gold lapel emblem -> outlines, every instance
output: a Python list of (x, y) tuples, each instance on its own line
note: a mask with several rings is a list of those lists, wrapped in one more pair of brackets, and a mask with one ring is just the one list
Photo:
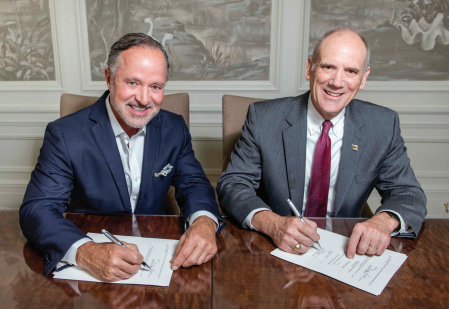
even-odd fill
[(359, 150), (359, 146), (356, 144), (352, 144), (352, 150), (354, 151), (358, 151)]

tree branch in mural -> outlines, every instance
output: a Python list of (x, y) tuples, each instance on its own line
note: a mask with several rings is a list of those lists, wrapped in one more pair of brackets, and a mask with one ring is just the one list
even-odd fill
[(414, 0), (412, 1), (408, 1), (408, 9), (400, 14), (397, 14), (396, 10), (393, 11), (392, 24), (401, 30), (403, 40), (410, 45), (420, 42), (423, 50), (432, 50), (437, 42), (444, 45), (449, 45), (449, 23), (449, 0)]
[(6, 3), (0, 3), (0, 8), (2, 12), (0, 15), (0, 22), (4, 21), (0, 26), (0, 80), (7, 81), (25, 81), (48, 80), (55, 80), (53, 48), (50, 22), (48, 6), (48, 0), (43, 0), (37, 1), (29, 0), (28, 3), (20, 4), (15, 1), (6, 1)]
[(182, 0), (86, 0), (86, 12), (88, 27), (89, 53), (91, 68), (91, 78), (95, 81), (103, 81), (109, 47), (120, 37), (128, 32), (139, 32), (146, 33), (164, 45), (168, 53), (171, 65), (169, 76), (171, 80), (269, 80), (269, 65), (271, 22), (271, 0), (217, 0), (213, 1), (195, 0), (188, 1)]

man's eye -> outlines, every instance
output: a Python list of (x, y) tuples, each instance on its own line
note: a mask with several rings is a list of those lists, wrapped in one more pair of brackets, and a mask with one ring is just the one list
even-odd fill
[(155, 90), (161, 90), (162, 88), (162, 87), (158, 85), (154, 85), (151, 87)]
[(131, 81), (127, 83), (132, 86), (133, 86), (138, 84), (134, 81)]

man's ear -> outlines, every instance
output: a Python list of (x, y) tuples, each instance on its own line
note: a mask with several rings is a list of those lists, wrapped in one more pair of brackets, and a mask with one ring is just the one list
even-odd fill
[(307, 62), (307, 66), (305, 76), (307, 80), (310, 80), (311, 76), (311, 72), (313, 64), (313, 62), (312, 57), (309, 57)]
[(364, 87), (366, 83), (367, 78), (370, 72), (370, 67), (366, 67), (368, 68), (366, 69), (360, 85), (359, 88), (359, 90), (362, 90)]
[(111, 73), (109, 68), (105, 68), (105, 77), (107, 85), (109, 90), (111, 90), (111, 86), (110, 88), (111, 82)]

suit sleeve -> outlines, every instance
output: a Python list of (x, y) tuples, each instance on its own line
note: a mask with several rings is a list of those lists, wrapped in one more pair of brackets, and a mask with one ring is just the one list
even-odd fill
[(259, 145), (259, 141), (257, 116), (254, 104), (250, 104), (245, 123), (242, 129), (242, 133), (231, 155), (230, 161), (225, 171), (221, 176), (218, 182), (217, 189), (219, 199), (221, 207), (241, 224), (243, 225), (245, 219), (253, 210), (263, 208), (271, 210), (269, 206), (258, 196), (256, 191), (260, 185), (262, 169), (261, 164), (261, 157)]
[(406, 148), (400, 131), (398, 114), (395, 113), (393, 130), (394, 132), (389, 152), (385, 160), (382, 165), (379, 179), (376, 185), (376, 188), (382, 197), (381, 206), (376, 210), (376, 214), (382, 211), (393, 210), (400, 214), (405, 222), (409, 224), (416, 236), (419, 232), (427, 212), (426, 207), (427, 200), (425, 195), (418, 182), (410, 165), (410, 159), (408, 158)]
[(203, 210), (212, 213), (220, 222), (220, 226), (216, 232), (217, 234), (226, 226), (225, 222), (221, 216), (218, 207), (215, 197), (215, 193), (214, 189), (207, 178), (200, 164), (194, 155), (194, 152), (192, 148), (191, 137), (189, 130), (181, 115), (179, 116), (181, 120), (183, 133), (184, 138), (182, 148), (178, 156), (172, 183), (176, 190), (176, 199), (178, 203), (184, 210), (183, 218), (185, 223), (191, 214)]
[(31, 179), (27, 187), (23, 202), (20, 208), (20, 225), (24, 235), (33, 245), (45, 255), (45, 264), (44, 271), (47, 276), (62, 258), (73, 243), (82, 238), (86, 237), (71, 221), (63, 217), (63, 212), (67, 210), (73, 183), (73, 172), (63, 136), (56, 124), (50, 123), (47, 127), (37, 165), (31, 175)]

